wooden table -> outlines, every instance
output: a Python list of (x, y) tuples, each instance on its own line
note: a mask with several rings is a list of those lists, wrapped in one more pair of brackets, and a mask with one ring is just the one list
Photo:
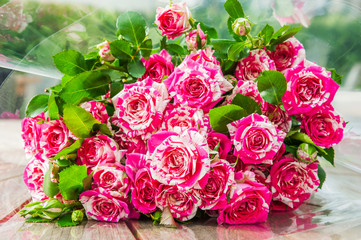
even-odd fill
[[(60, 228), (55, 224), (25, 223), (23, 218), (19, 216), (18, 212), (26, 203), (30, 202), (30, 196), (22, 179), (22, 173), (27, 163), (23, 149), (20, 134), (20, 120), (0, 120), (1, 133), (0, 138), (0, 239), (118, 239), (204, 239), (208, 240), (217, 239), (227, 240), (240, 239), (325, 239), (361, 239), (361, 159), (360, 155), (361, 137), (347, 137), (338, 148), (339, 163), (336, 168), (325, 165), (328, 177), (324, 188), (313, 196), (311, 200), (304, 204), (296, 212), (272, 213), (264, 224), (233, 226), (217, 226), (216, 219), (203, 220), (181, 225), (177, 230), (159, 226), (153, 226), (151, 221), (137, 221), (131, 220), (118, 223), (110, 223), (91, 221), (84, 221), (81, 225), (74, 227)], [(357, 167), (350, 170), (350, 164)]]

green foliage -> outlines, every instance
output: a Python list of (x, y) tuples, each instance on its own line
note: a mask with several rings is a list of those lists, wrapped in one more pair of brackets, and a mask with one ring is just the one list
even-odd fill
[(34, 117), (41, 113), (42, 112), (44, 112), (48, 107), (49, 96), (45, 94), (41, 94), (32, 98), (29, 102), (26, 109), (26, 113), (25, 111), (27, 117)]
[(131, 43), (124, 40), (116, 40), (114, 41), (109, 43), (109, 45), (111, 52), (114, 57), (118, 58), (121, 63), (130, 61), (131, 60), (134, 53), (133, 49), (131, 47)]
[(51, 181), (51, 173), (53, 169), (53, 164), (51, 163), (49, 163), (49, 168), (45, 175), (44, 174), (43, 189), (44, 193), (49, 197), (52, 197), (58, 194), (59, 192), (59, 190), (58, 183), (54, 182)]
[(48, 113), (50, 120), (59, 119), (59, 109), (56, 102), (56, 96), (54, 92), (51, 92), (50, 97), (49, 95), (48, 108)]
[(237, 94), (234, 99), (233, 98), (232, 104), (242, 107), (246, 112), (249, 115), (253, 113), (257, 113), (261, 115), (262, 113), (261, 109), (259, 104), (257, 103), (251, 98), (247, 96), (245, 96), (241, 94)]
[(118, 17), (117, 21), (116, 26), (119, 32), (124, 39), (132, 43), (138, 48), (143, 44), (141, 43), (145, 40), (146, 34), (146, 23), (143, 17), (143, 16), (136, 12), (129, 11), (122, 14)]
[(281, 43), (285, 41), (299, 32), (302, 28), (303, 27), (298, 27), (290, 28), (290, 26), (286, 25), (285, 25), (276, 32), (272, 37), (271, 42), (270, 40), (271, 49), (275, 49), (276, 46)]
[(271, 26), (267, 24), (266, 25), (261, 31), (258, 35), (263, 41), (263, 45), (267, 46), (271, 40), (274, 32), (274, 28)]
[(236, 41), (227, 39), (213, 39), (212, 38), (211, 43), (216, 52), (221, 53), (227, 53), (230, 47), (236, 43)]
[(84, 109), (80, 107), (72, 105), (66, 105), (64, 109), (63, 120), (66, 125), (71, 132), (77, 137), (82, 138), (88, 138), (92, 136), (93, 134), (93, 128), (95, 124), (101, 124), (100, 122), (93, 117), (93, 115)]
[(82, 54), (74, 50), (65, 50), (53, 56), (53, 60), (55, 65), (58, 69), (61, 72), (68, 75), (73, 76), (74, 76), (82, 72), (84, 72), (88, 70), (85, 60)]
[(257, 86), (262, 98), (267, 102), (271, 104), (277, 105), (281, 105), (282, 103), (282, 98), (287, 88), (287, 82), (283, 74), (277, 71), (264, 71), (262, 75), (257, 78)]
[(107, 93), (109, 89), (110, 79), (108, 75), (98, 71), (90, 71), (81, 73), (67, 82), (63, 89), (60, 91), (59, 95), (61, 99), (68, 103), (77, 105), (82, 102), (97, 98), (98, 97)]
[(62, 159), (66, 158), (66, 157), (68, 154), (76, 152), (80, 147), (82, 144), (84, 140), (85, 139), (77, 139), (73, 144), (68, 147), (65, 148), (56, 154), (53, 158), (55, 160)]
[(233, 61), (237, 61), (239, 58), (241, 53), (245, 51), (245, 47), (247, 47), (248, 42), (237, 42), (233, 44), (232, 44), (228, 50), (228, 59)]
[(150, 39), (145, 40), (141, 45), (140, 48), (141, 55), (146, 59), (148, 59), (153, 49), (152, 44), (152, 40)]
[(337, 73), (336, 70), (337, 69), (332, 68), (328, 68), (330, 69), (326, 69), (331, 72), (331, 77), (336, 83), (340, 85), (342, 84), (342, 80), (343, 76)]
[(78, 222), (73, 222), (72, 219), (72, 214), (71, 212), (66, 214), (65, 214), (58, 219), (57, 221), (57, 225), (60, 227), (67, 227), (79, 225), (81, 222), (82, 221)]
[(140, 60), (135, 60), (128, 63), (127, 67), (129, 74), (136, 78), (138, 78), (142, 77), (146, 70), (143, 64)]
[(48, 223), (53, 221), (54, 220), (44, 219), (40, 217), (29, 217), (31, 218), (26, 218), (25, 221), (31, 223)]
[(59, 173), (59, 188), (62, 195), (66, 200), (78, 200), (79, 196), (83, 191), (83, 181), (87, 176), (87, 169), (85, 165), (72, 165)]
[(326, 180), (326, 173), (323, 168), (319, 165), (318, 166), (318, 177), (320, 181), (320, 183), (319, 188), (321, 189), (325, 180)]
[(211, 126), (215, 131), (222, 133), (228, 133), (228, 131), (227, 124), (228, 124), (235, 121), (240, 119), (248, 115), (246, 111), (241, 107), (236, 105), (230, 104), (232, 105), (227, 105), (216, 108), (211, 109), (209, 113), (209, 117)]
[(319, 154), (327, 161), (334, 166), (334, 161), (335, 153), (333, 148), (332, 147), (330, 148), (324, 149), (324, 153), (323, 151), (319, 151)]
[(239, 1), (237, 0), (227, 0), (224, 5), (225, 10), (226, 10), (231, 17), (235, 19), (240, 18), (244, 18), (245, 16), (243, 9)]

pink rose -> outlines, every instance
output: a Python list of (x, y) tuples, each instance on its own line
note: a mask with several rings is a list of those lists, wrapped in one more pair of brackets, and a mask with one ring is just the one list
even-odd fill
[(200, 23), (198, 23), (197, 27), (198, 28), (191, 31), (187, 34), (185, 38), (186, 44), (189, 50), (198, 49), (197, 38), (198, 35), (201, 40), (201, 47), (205, 46), (205, 45), (207, 42), (207, 36), (202, 30), (200, 26)]
[(264, 109), (263, 110), (263, 114), (267, 116), (274, 125), (285, 132), (289, 132), (291, 130), (292, 124), (292, 120), (290, 116), (286, 111), (284, 111), (279, 107), (275, 105), (270, 104), (266, 104)]
[(254, 181), (256, 181), (266, 186), (267, 186), (266, 181), (267, 177), (269, 174), (269, 167), (263, 164), (256, 165), (252, 164), (247, 164), (243, 166), (243, 171), (246, 172), (252, 172), (254, 175)]
[(157, 196), (159, 183), (152, 178), (149, 169), (145, 168), (141, 168), (136, 174), (134, 182), (134, 187), (132, 190), (132, 203), (134, 204), (135, 208), (145, 214), (151, 213), (155, 211), (157, 206), (156, 205), (155, 197)]
[(154, 81), (160, 83), (161, 83), (164, 77), (169, 75), (173, 72), (174, 68), (171, 55), (170, 55), (165, 49), (161, 50), (159, 54), (152, 54), (147, 61), (143, 58), (141, 59), (146, 69), (145, 73), (144, 74), (141, 79), (145, 79), (148, 77)]
[(139, 136), (144, 140), (147, 140), (151, 135), (151, 134), (156, 132), (160, 126), (163, 118), (163, 113), (170, 99), (165, 85), (155, 82), (149, 78), (148, 78), (143, 81), (125, 85), (123, 90), (114, 97), (113, 100), (115, 111), (113, 116), (112, 123), (120, 128), (128, 137), (133, 138)]
[(330, 78), (323, 68), (316, 65), (305, 67), (301, 64), (296, 67), (285, 72), (285, 76), (287, 80), (287, 89), (282, 99), (284, 107), (289, 115), (300, 114), (308, 114), (313, 111), (317, 111), (323, 106), (330, 105), (339, 86), (334, 80)]
[(99, 56), (105, 61), (111, 62), (115, 60), (115, 58), (111, 53), (108, 40), (103, 42), (97, 45), (97, 47), (99, 50)]
[(41, 124), (38, 124), (39, 121), (44, 121), (45, 119), (44, 114), (43, 112), (36, 116), (37, 117), (31, 118), (27, 117), (22, 120), (22, 137), (24, 141), (25, 149), (26, 153), (33, 154), (35, 154), (40, 148), (41, 128)]
[(23, 178), (26, 186), (27, 186), (30, 193), (34, 202), (42, 201), (49, 198), (43, 191), (43, 185), (44, 177), (49, 168), (49, 161), (45, 159), (42, 159), (40, 154), (36, 154), (30, 162), (26, 166), (23, 174)]
[(115, 222), (119, 222), (119, 220), (125, 220), (129, 215), (130, 211), (128, 207), (128, 203), (123, 199), (115, 198), (102, 188), (91, 190), (83, 192), (80, 196), (79, 199), (85, 209), (86, 213), (88, 217), (100, 221)]
[(202, 188), (206, 183), (208, 178), (210, 166), (210, 162), (207, 143), (205, 138), (194, 129), (186, 130), (180, 135), (174, 132), (160, 132), (152, 136), (148, 141), (148, 146), (151, 163), (150, 169), (152, 177), (156, 180), (167, 185), (176, 185), (179, 189)]
[(166, 207), (168, 207), (173, 217), (178, 219), (181, 221), (186, 221), (192, 219), (196, 214), (198, 208), (197, 201), (192, 190), (181, 191), (175, 186), (160, 185), (158, 189), (158, 194), (156, 198), (157, 207), (162, 210)]
[(176, 132), (180, 134), (186, 130), (192, 128), (198, 128), (201, 132), (205, 134), (208, 129), (208, 125), (204, 121), (204, 114), (202, 110), (198, 110), (195, 108), (191, 108), (186, 106), (184, 107), (175, 107), (169, 104), (169, 108), (166, 110), (161, 129), (163, 131), (169, 131)]
[[(226, 206), (226, 199), (227, 201), (226, 195), (231, 185), (235, 184), (234, 177), (234, 169), (228, 162), (224, 160), (219, 161), (211, 164), (211, 170), (209, 176), (208, 181), (204, 188), (195, 190), (196, 196), (200, 198), (201, 202), (199, 207), (203, 210), (213, 209), (213, 210), (222, 208)], [(217, 204), (221, 202), (223, 204)]]
[(292, 158), (287, 158), (285, 157), (278, 162), (273, 165), (271, 169), (270, 174), (267, 180), (271, 185), (271, 189), (272, 195), (274, 201), (279, 201), (294, 209), (298, 207), (306, 200), (310, 197), (312, 192), (316, 191), (320, 183), (317, 173), (318, 168), (317, 163), (306, 164), (306, 163), (298, 161)]
[(96, 166), (105, 164), (110, 163), (120, 162), (121, 158), (124, 156), (125, 152), (124, 150), (119, 150), (118, 146), (114, 140), (105, 135), (97, 135), (99, 136), (94, 136), (90, 138), (85, 139), (80, 147), (77, 152), (78, 160), (78, 165), (86, 165), (89, 172)]
[(248, 181), (244, 183), (239, 183), (231, 187), (230, 193), (229, 194), (230, 200), (226, 207), (219, 210), (219, 216), (217, 219), (218, 224), (224, 224), (222, 223), (233, 224), (248, 224), (264, 222), (267, 219), (269, 211), (269, 207), (271, 200), (271, 194), (269, 190), (263, 185), (255, 182)]
[(177, 68), (186, 69), (189, 64), (189, 63), (194, 62), (198, 63), (204, 66), (205, 67), (211, 68), (215, 68), (221, 70), (221, 67), (219, 61), (213, 56), (214, 51), (209, 46), (204, 49), (198, 50), (197, 52), (193, 52), (186, 56), (186, 57), (183, 61)]
[(316, 145), (328, 148), (333, 146), (341, 141), (343, 137), (343, 132), (346, 124), (342, 117), (334, 111), (333, 107), (329, 106), (318, 110), (319, 111), (313, 114), (308, 114), (304, 116), (301, 123), (301, 127), (302, 131), (306, 133), (313, 141)]
[(300, 63), (305, 60), (305, 50), (303, 46), (295, 37), (291, 37), (291, 38), (284, 42), (277, 45), (276, 50), (273, 52), (269, 52), (269, 56), (274, 62), (278, 71), (282, 72), (290, 68), (296, 67)]
[(185, 32), (190, 28), (189, 18), (191, 17), (189, 10), (185, 2), (182, 2), (178, 4), (172, 4), (165, 7), (167, 8), (158, 8), (157, 11), (155, 23), (162, 32), (162, 35), (166, 35), (169, 39), (173, 39), (179, 36)]
[(121, 132), (122, 131), (119, 131), (114, 134), (114, 139), (117, 143), (118, 144), (120, 149), (126, 150), (127, 153), (140, 153), (145, 154), (147, 151), (147, 149), (145, 141), (141, 139), (142, 138), (138, 136), (132, 138), (127, 136), (126, 134)]
[(99, 166), (95, 168), (93, 178), (92, 189), (102, 188), (109, 192), (113, 197), (123, 198), (127, 197), (130, 190), (131, 183), (128, 177), (125, 172), (125, 167), (119, 163), (114, 163), (116, 164), (111, 164)]
[(208, 133), (207, 140), (208, 145), (210, 150), (214, 150), (218, 144), (218, 150), (220, 159), (226, 159), (229, 152), (231, 151), (232, 143), (229, 138), (225, 135), (220, 133), (214, 132), (216, 131), (212, 131)]
[(232, 141), (235, 147), (234, 151), (234, 155), (239, 157), (245, 164), (259, 164), (263, 163), (268, 164), (272, 164), (272, 160), (280, 148), (286, 135), (286, 133), (276, 128), (269, 120), (266, 116), (255, 114), (248, 115), (249, 116), (231, 123), (227, 125)]
[(236, 86), (234, 88), (231, 95), (226, 96), (226, 103), (231, 104), (234, 98), (238, 93), (242, 95), (247, 96), (253, 99), (255, 102), (259, 104), (262, 110), (267, 108), (268, 102), (264, 101), (259, 92), (257, 87), (257, 83), (252, 81), (238, 81)]
[(109, 117), (104, 104), (100, 102), (94, 101), (90, 101), (88, 102), (82, 103), (80, 106), (92, 114), (94, 118), (101, 122), (103, 124), (104, 124), (108, 123)]
[(187, 105), (190, 107), (201, 109), (205, 112), (207, 112), (217, 104), (221, 99), (222, 94), (232, 89), (232, 85), (224, 78), (221, 71), (218, 66), (214, 68), (205, 66), (206, 64), (196, 61), (187, 56), (180, 66), (175, 69), (175, 70), (164, 82), (172, 96), (174, 96), (174, 104)]
[(255, 49), (257, 50), (252, 50), (247, 58), (245, 58), (241, 59), (238, 63), (234, 74), (238, 80), (247, 81), (254, 81), (265, 71), (272, 70), (276, 70), (275, 64), (271, 58), (269, 58), (265, 50), (261, 49)]
[(71, 134), (69, 130), (61, 119), (59, 120), (55, 120), (48, 122), (46, 122), (41, 125), (41, 129), (42, 135), (40, 139), (40, 146), (43, 150), (47, 158), (55, 156), (58, 152), (72, 144), (73, 140), (70, 135)]

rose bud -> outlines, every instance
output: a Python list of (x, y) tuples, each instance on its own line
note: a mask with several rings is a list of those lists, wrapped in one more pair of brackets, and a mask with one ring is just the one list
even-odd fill
[(235, 34), (241, 36), (247, 35), (250, 31), (251, 29), (251, 25), (249, 20), (245, 18), (239, 18), (235, 20), (232, 25), (232, 29)]
[(74, 210), (72, 213), (71, 218), (73, 222), (82, 222), (84, 217), (84, 215), (83, 210)]
[(203, 48), (207, 42), (207, 35), (201, 30), (200, 25), (199, 23), (197, 26), (197, 29), (195, 29), (189, 32), (185, 38), (186, 43), (189, 50), (198, 49), (197, 38), (197, 36), (199, 36), (201, 40), (201, 47)]
[(315, 147), (311, 145), (306, 143), (301, 143), (303, 144), (300, 144), (297, 150), (297, 158), (304, 162), (309, 163), (313, 162), (317, 160), (317, 151)]
[(104, 61), (111, 62), (115, 60), (115, 58), (111, 53), (108, 40), (103, 42), (97, 45), (97, 49), (99, 49), (99, 55)]

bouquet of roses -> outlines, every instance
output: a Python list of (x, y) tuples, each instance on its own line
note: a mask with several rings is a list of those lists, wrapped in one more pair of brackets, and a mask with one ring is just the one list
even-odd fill
[(24, 180), (34, 201), (21, 211), (26, 221), (37, 222), (57, 221), (60, 226), (72, 226), (80, 223), (85, 215), (94, 220), (116, 222), (145, 215), (162, 224), (175, 226), (175, 221), (186, 221), (198, 216), (216, 217), (219, 224), (233, 224), (256, 223), (265, 221), (270, 210), (295, 210), (320, 187), (325, 179), (325, 173), (318, 161), (321, 157), (333, 164), (334, 154), (332, 147), (342, 139), (345, 122), (330, 105), (341, 82), (341, 75), (306, 60), (305, 49), (294, 36), (301, 28), (284, 26), (277, 30), (267, 24), (258, 34), (252, 31), (253, 24), (244, 13), (241, 4), (236, 0), (227, 0), (224, 6), (229, 15), (227, 26), (232, 39), (218, 39), (216, 30), (193, 18), (185, 3), (175, 3), (157, 10), (155, 23), (162, 37), (160, 42), (151, 42), (145, 20), (137, 12), (126, 12), (117, 19), (117, 39), (99, 44), (96, 51), (84, 55), (74, 50), (63, 51), (53, 57), (55, 65), (64, 75), (60, 84), (46, 89), (47, 93), (35, 96), (28, 105), (22, 127), (25, 151), (33, 156), (24, 172)]

